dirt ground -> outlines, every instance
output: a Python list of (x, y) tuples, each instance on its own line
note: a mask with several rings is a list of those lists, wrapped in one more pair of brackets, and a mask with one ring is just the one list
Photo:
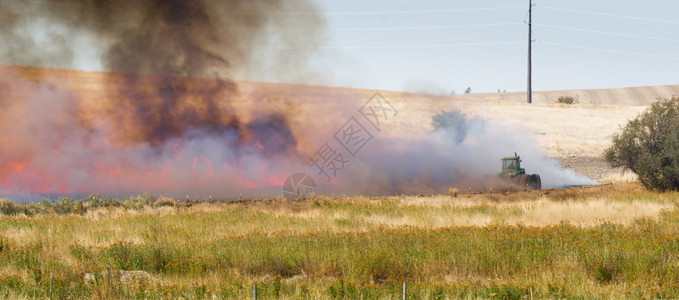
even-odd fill
[(570, 169), (578, 173), (589, 177), (600, 182), (630, 182), (635, 181), (635, 176), (631, 171), (620, 168), (613, 168), (601, 157), (573, 156), (566, 156), (558, 158), (560, 160), (562, 167)]

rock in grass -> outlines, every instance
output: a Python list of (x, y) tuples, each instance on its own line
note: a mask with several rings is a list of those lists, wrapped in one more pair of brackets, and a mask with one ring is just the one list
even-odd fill
[(86, 273), (84, 276), (84, 283), (94, 283), (99, 282), (102, 280), (113, 280), (117, 282), (124, 283), (152, 282), (156, 280), (151, 274), (145, 271), (134, 270), (130, 271), (122, 270), (103, 270), (99, 274), (93, 273)]

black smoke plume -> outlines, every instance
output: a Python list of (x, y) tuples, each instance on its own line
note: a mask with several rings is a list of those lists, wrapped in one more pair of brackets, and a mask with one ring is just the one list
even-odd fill
[[(29, 68), (3, 69), (0, 85), (0, 103), (4, 104), (0, 115), (12, 115), (0, 120), (0, 129), (15, 132), (1, 137), (0, 141), (13, 143), (15, 148), (31, 151), (0, 150), (0, 192), (81, 192), (103, 190), (129, 191), (162, 190), (172, 186), (176, 193), (202, 189), (204, 193), (239, 194), (238, 187), (252, 187), (278, 181), (279, 170), (301, 159), (296, 149), (297, 141), (288, 123), (287, 111), (272, 110), (254, 115), (237, 111), (241, 97), (237, 83), (231, 79), (234, 74), (252, 67), (267, 54), (286, 64), (305, 64), (307, 52), (272, 51), (272, 46), (289, 47), (295, 45), (313, 51), (319, 42), (324, 25), (313, 4), (306, 0), (226, 0), (147, 0), (19, 1), (1, 0), (0, 8), (0, 64), (64, 69), (93, 68), (108, 72), (99, 76), (100, 82), (92, 87), (71, 82), (81, 75), (59, 77), (59, 72), (42, 72)], [(277, 30), (282, 27), (302, 29), (305, 35), (302, 40), (295, 31)], [(212, 173), (211, 178), (200, 181), (201, 173)], [(98, 175), (111, 183), (95, 182)], [(29, 132), (36, 129), (40, 132), (31, 136)], [(305, 12), (302, 16), (288, 12)], [(45, 112), (40, 107), (52, 107)], [(21, 124), (9, 122), (21, 120)]]

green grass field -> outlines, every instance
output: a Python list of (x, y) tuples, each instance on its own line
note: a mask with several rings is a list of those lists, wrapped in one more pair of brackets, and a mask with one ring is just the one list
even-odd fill
[[(495, 298), (502, 299), (557, 298), (679, 298), (679, 213), (676, 193), (653, 193), (632, 184), (593, 188), (504, 194), (333, 198), (322, 197), (310, 200), (263, 200), (238, 203), (191, 203), (147, 196), (124, 199), (103, 199), (95, 195), (83, 200), (62, 199), (58, 202), (20, 205), (4, 201), (0, 205), (0, 298), (47, 298), (52, 292), (53, 298), (252, 298), (252, 285), (257, 285), (259, 299), (400, 299), (403, 281), (408, 283), (408, 294), (411, 299)], [(147, 271), (153, 278), (130, 280), (108, 275), (121, 270)], [(87, 273), (93, 274), (93, 280), (84, 280)]]

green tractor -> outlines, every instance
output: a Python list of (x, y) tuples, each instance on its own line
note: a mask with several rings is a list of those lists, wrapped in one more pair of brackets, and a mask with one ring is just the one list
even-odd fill
[(539, 190), (541, 187), (541, 180), (540, 175), (536, 174), (526, 174), (525, 169), (520, 166), (521, 161), (520, 157), (515, 152), (513, 157), (505, 157), (501, 159), (502, 163), (502, 170), (499, 175), (500, 177), (513, 183), (520, 187), (522, 189)]

